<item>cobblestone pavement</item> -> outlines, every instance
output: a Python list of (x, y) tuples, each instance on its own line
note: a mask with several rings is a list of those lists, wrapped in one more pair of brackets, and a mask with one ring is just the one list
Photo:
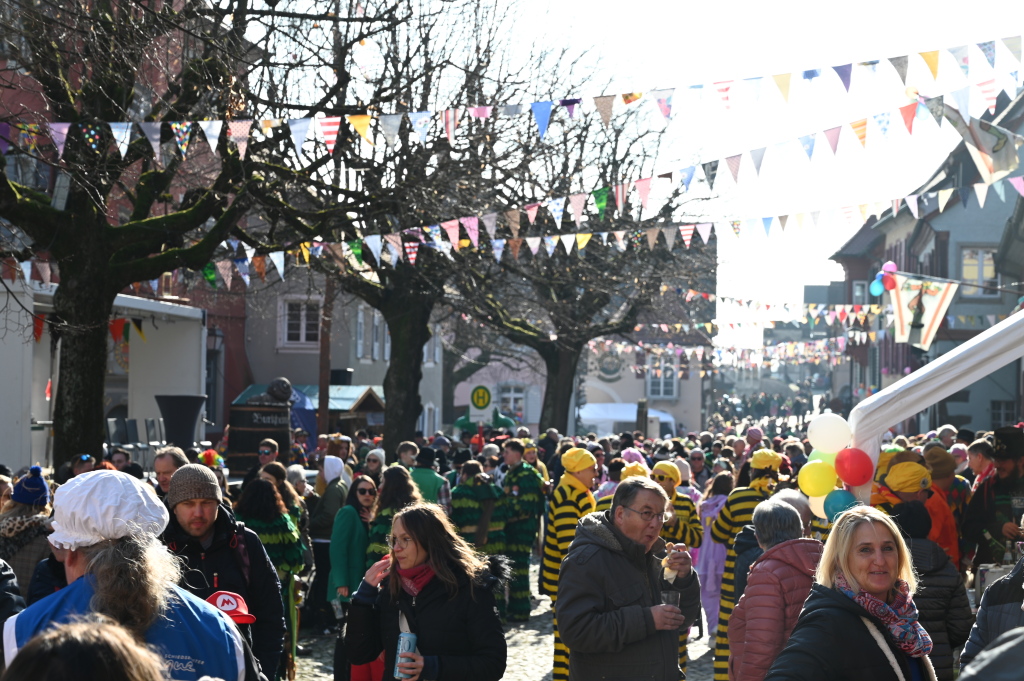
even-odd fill
[[(506, 626), (506, 638), (508, 645), (508, 656), (504, 681), (551, 681), (551, 671), (553, 647), (552, 628), (552, 616), (549, 597), (535, 597), (533, 610), (530, 622)], [(317, 636), (305, 635), (299, 641), (312, 654), (300, 656), (298, 662), (297, 679), (304, 681), (333, 681), (333, 656), (334, 636)], [(704, 637), (696, 640), (697, 631), (696, 627), (691, 630), (691, 640), (688, 647), (689, 658), (687, 681), (711, 681), (713, 652), (708, 646), (709, 640), (706, 627)], [(539, 565), (535, 562), (531, 567), (531, 584), (536, 588)]]

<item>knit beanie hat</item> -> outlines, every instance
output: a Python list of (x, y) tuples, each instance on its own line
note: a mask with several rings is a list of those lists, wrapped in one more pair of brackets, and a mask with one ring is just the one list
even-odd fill
[(179, 502), (195, 499), (214, 499), (219, 502), (223, 500), (222, 490), (211, 469), (201, 464), (188, 464), (178, 469), (172, 476), (165, 499), (168, 508), (172, 510)]
[(11, 499), (15, 502), (31, 506), (43, 506), (50, 501), (49, 487), (46, 481), (42, 476), (42, 470), (40, 466), (32, 466), (27, 474), (18, 480), (14, 487)]

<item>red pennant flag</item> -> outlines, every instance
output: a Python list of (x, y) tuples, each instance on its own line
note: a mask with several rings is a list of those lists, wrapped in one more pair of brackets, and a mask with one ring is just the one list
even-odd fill
[(912, 133), (913, 123), (916, 116), (916, 112), (919, 104), (915, 102), (899, 108), (908, 131), (908, 133)]
[[(45, 317), (38, 314), (33, 314), (33, 335), (35, 342), (39, 342), (41, 339), (45, 322)], [(49, 399), (49, 393), (50, 385), (48, 381), (47, 390), (47, 399)]]
[(121, 342), (124, 337), (124, 330), (127, 319), (113, 319), (109, 324), (109, 329), (113, 339), (116, 342)]
[(692, 238), (695, 228), (695, 224), (686, 224), (680, 226), (679, 229), (686, 248), (689, 249)]
[(410, 241), (404, 243), (405, 253), (406, 251), (406, 257), (410, 265), (415, 265), (416, 260), (420, 243), (419, 241)]

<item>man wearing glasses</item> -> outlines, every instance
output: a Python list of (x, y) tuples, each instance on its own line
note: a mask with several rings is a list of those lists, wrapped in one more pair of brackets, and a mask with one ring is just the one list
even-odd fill
[[(666, 545), (659, 535), (666, 518), (672, 513), (666, 492), (652, 480), (637, 476), (619, 482), (609, 511), (592, 513), (581, 519), (575, 537), (561, 568), (557, 605), (562, 640), (570, 651), (569, 680), (645, 678), (657, 681), (678, 681), (682, 676), (678, 656), (678, 636), (700, 616), (699, 582), (685, 546), (666, 555)], [(665, 569), (677, 573), (671, 582), (664, 580), (663, 559)]]
[(691, 449), (687, 456), (691, 472), (691, 482), (702, 494), (711, 475), (710, 471), (706, 465), (705, 455), (702, 449)]
[(279, 449), (278, 443), (274, 440), (269, 438), (261, 441), (258, 448), (258, 463), (249, 470), (243, 480), (241, 488), (244, 490), (250, 482), (258, 478), (263, 467), (272, 462), (277, 460)]

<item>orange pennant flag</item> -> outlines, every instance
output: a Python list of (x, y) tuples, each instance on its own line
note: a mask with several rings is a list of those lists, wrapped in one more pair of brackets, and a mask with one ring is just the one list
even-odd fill
[(850, 123), (853, 129), (863, 147), (866, 143), (866, 136), (867, 118)]
[(937, 77), (939, 62), (939, 51), (930, 51), (928, 52), (923, 52), (919, 53), (928, 66), (934, 79), (938, 78)]
[(363, 139), (373, 146), (373, 143), (368, 136), (368, 130), (373, 117), (369, 115), (347, 115), (346, 119)]
[(909, 133), (912, 133), (913, 123), (916, 116), (916, 112), (919, 104), (915, 102), (899, 108)]

